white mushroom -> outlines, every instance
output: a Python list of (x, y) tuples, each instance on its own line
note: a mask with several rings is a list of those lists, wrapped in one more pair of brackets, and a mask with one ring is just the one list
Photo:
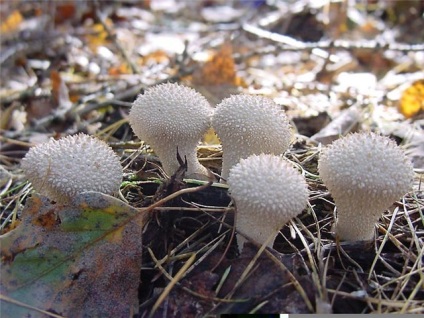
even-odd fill
[(411, 188), (414, 174), (412, 165), (400, 147), (389, 138), (372, 133), (356, 133), (336, 141), (322, 151), (318, 167), (320, 176), (332, 195), (337, 208), (336, 234), (341, 240), (354, 241), (369, 240), (373, 238), (375, 225), (384, 210), (388, 208)]
[[(236, 224), (236, 229), (260, 244), (265, 243), (272, 234), (273, 238), (268, 245), (271, 248), (278, 232), (288, 221), (300, 213), (305, 208), (308, 201), (308, 192), (307, 185), (303, 176), (289, 163), (281, 157), (267, 154), (251, 155), (248, 159), (243, 159), (230, 170), (228, 181), (230, 193), (236, 204), (237, 213)], [(244, 240), (239, 234), (238, 239), (240, 249)]]
[(21, 166), (26, 176), (31, 183), (36, 191), (60, 203), (68, 203), (76, 194), (88, 191), (95, 191), (107, 194), (113, 194), (118, 192), (122, 181), (123, 173), (119, 158), (107, 144), (100, 140), (88, 135), (83, 134), (79, 134), (74, 136), (68, 136), (58, 140), (51, 139), (50, 141), (31, 148), (21, 162)]
[(289, 123), (284, 111), (272, 100), (268, 98), (260, 96), (242, 95), (234, 95), (223, 100), (217, 107), (212, 120), (212, 125), (217, 133), (222, 143), (223, 155), (223, 159), (221, 176), (224, 182), (228, 178), (229, 170), (242, 159), (254, 154), (266, 153), (275, 155), (284, 153), (290, 145), (292, 134)]
[(187, 158), (187, 176), (194, 177), (204, 176), (208, 174), (206, 168), (200, 164), (197, 158), (197, 147), (204, 133), (209, 128), (213, 109), (202, 95), (191, 88), (176, 84), (169, 83), (158, 85), (146, 90), (143, 95), (139, 95), (134, 102), (129, 115), (129, 122), (135, 134), (142, 140), (151, 146), (161, 161), (164, 171), (169, 175), (173, 174), (179, 169), (180, 165), (177, 159), (177, 149), (182, 159)]

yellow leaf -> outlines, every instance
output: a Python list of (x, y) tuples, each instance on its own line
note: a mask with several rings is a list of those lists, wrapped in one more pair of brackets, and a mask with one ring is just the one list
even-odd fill
[(422, 110), (424, 111), (424, 79), (416, 81), (404, 91), (401, 97), (399, 105), (399, 110), (406, 118), (410, 118), (416, 115)]
[(24, 19), (22, 15), (21, 15), (19, 11), (15, 10), (7, 17), (3, 23), (1, 23), (0, 28), (1, 33), (6, 33), (16, 31), (19, 27), (19, 26)]
[[(108, 33), (104, 26), (100, 23), (97, 23), (92, 26), (92, 34), (88, 35), (87, 38), (88, 44), (91, 49), (91, 50), (95, 52), (98, 46), (100, 46), (105, 45), (108, 39)], [(105, 24), (109, 27), (111, 27), (113, 23), (110, 19), (106, 19)]]
[(204, 144), (209, 145), (219, 145), (220, 143), (220, 141), (215, 132), (213, 128), (209, 128), (204, 135), (202, 140)]

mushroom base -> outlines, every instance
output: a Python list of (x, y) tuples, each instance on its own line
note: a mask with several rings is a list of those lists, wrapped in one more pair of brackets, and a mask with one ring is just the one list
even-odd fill
[[(275, 224), (272, 225), (267, 228), (263, 227), (261, 228), (257, 225), (250, 224), (247, 222), (237, 219), (236, 229), (253, 241), (261, 245), (269, 241), (267, 245), (268, 247), (272, 248), (276, 237), (280, 228), (277, 229), (273, 228)], [(239, 233), (237, 236), (237, 242), (239, 251), (241, 251), (245, 242), (249, 240)], [(271, 240), (269, 240), (271, 235), (273, 236)]]
[(352, 217), (348, 217), (338, 214), (340, 215), (337, 219), (335, 229), (336, 236), (343, 241), (368, 241), (374, 239), (375, 235), (375, 222), (379, 219), (376, 216), (376, 221), (370, 220), (366, 223), (361, 220), (355, 219)]
[[(204, 166), (199, 163), (197, 156), (197, 140), (194, 145), (185, 147), (178, 146), (178, 152), (182, 160), (187, 160), (187, 168), (186, 177), (190, 178), (194, 178), (204, 180), (208, 180), (208, 170)], [(177, 146), (173, 147), (156, 147), (156, 148), (152, 145), (153, 149), (161, 161), (164, 171), (170, 176), (174, 174), (178, 169), (180, 165), (177, 159)]]

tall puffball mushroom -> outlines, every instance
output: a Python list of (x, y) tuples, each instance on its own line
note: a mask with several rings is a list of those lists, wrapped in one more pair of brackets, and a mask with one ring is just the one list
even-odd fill
[(118, 192), (123, 176), (123, 170), (118, 157), (110, 147), (101, 140), (85, 134), (80, 134), (73, 136), (69, 136), (56, 140), (52, 139), (48, 142), (32, 147), (21, 161), (21, 166), (26, 176), (33, 186), (34, 190), (42, 194), (59, 203), (68, 203), (76, 194), (88, 191), (95, 191), (107, 194), (113, 194)]
[[(247, 235), (260, 244), (264, 244), (271, 234), (274, 234), (274, 238), (268, 243), (268, 247), (272, 247), (276, 236), (281, 228), (291, 219), (298, 215), (306, 207), (308, 200), (308, 191), (306, 182), (303, 176), (289, 163), (281, 157), (269, 154), (251, 155), (248, 159), (243, 159), (230, 170), (228, 181), (230, 193), (236, 204), (237, 212), (236, 229)], [(238, 239), (239, 249), (242, 245), (244, 240), (239, 234)]]
[(319, 174), (332, 195), (337, 207), (337, 215), (335, 231), (340, 240), (355, 241), (371, 240), (374, 236), (374, 226), (385, 209), (389, 208), (391, 204), (405, 194), (411, 188), (414, 174), (412, 165), (400, 147), (389, 138), (372, 133), (355, 133), (334, 142), (322, 151), (318, 165)]
[(292, 135), (289, 122), (283, 110), (271, 99), (262, 96), (242, 95), (234, 95), (225, 99), (217, 106), (212, 121), (212, 125), (222, 143), (223, 155), (223, 159), (221, 176), (224, 181), (228, 178), (229, 170), (241, 160), (251, 155), (264, 153), (269, 154), (282, 154), (287, 150), (290, 144)]
[(145, 91), (144, 95), (139, 95), (133, 104), (129, 116), (129, 122), (135, 134), (142, 140), (151, 146), (161, 161), (164, 171), (169, 175), (174, 174), (178, 169), (180, 165), (177, 159), (177, 150), (183, 160), (185, 156), (187, 160), (187, 176), (198, 177), (203, 175), (208, 175), (206, 168), (200, 164), (197, 158), (197, 146), (206, 130), (210, 127), (211, 117), (213, 113), (213, 109), (202, 95), (191, 88), (174, 83), (167, 83), (155, 86)]

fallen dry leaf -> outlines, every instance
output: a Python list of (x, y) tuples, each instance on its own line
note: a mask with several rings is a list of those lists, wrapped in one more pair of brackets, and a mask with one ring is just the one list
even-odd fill
[(24, 19), (20, 12), (16, 10), (15, 9), (0, 25), (0, 30), (2, 34), (7, 33), (11, 33), (16, 31), (20, 28), (19, 27)]
[(222, 100), (222, 99), (238, 92), (238, 87), (245, 87), (246, 85), (243, 79), (237, 76), (236, 71), (236, 66), (232, 55), (233, 51), (230, 44), (226, 43), (214, 54), (208, 62), (207, 62), (193, 74), (193, 86), (202, 93), (212, 104), (216, 104)]
[(138, 310), (138, 287), (140, 283), (142, 218), (138, 217), (138, 211), (115, 198), (96, 192), (87, 192), (77, 196), (69, 206), (53, 205), (44, 197), (34, 195), (28, 202), (22, 214), (22, 223), (14, 230), (0, 237), (2, 261), (0, 290), (2, 295), (1, 317), (41, 317), (40, 309), (69, 317), (80, 317), (84, 316), (97, 317), (129, 317)]

